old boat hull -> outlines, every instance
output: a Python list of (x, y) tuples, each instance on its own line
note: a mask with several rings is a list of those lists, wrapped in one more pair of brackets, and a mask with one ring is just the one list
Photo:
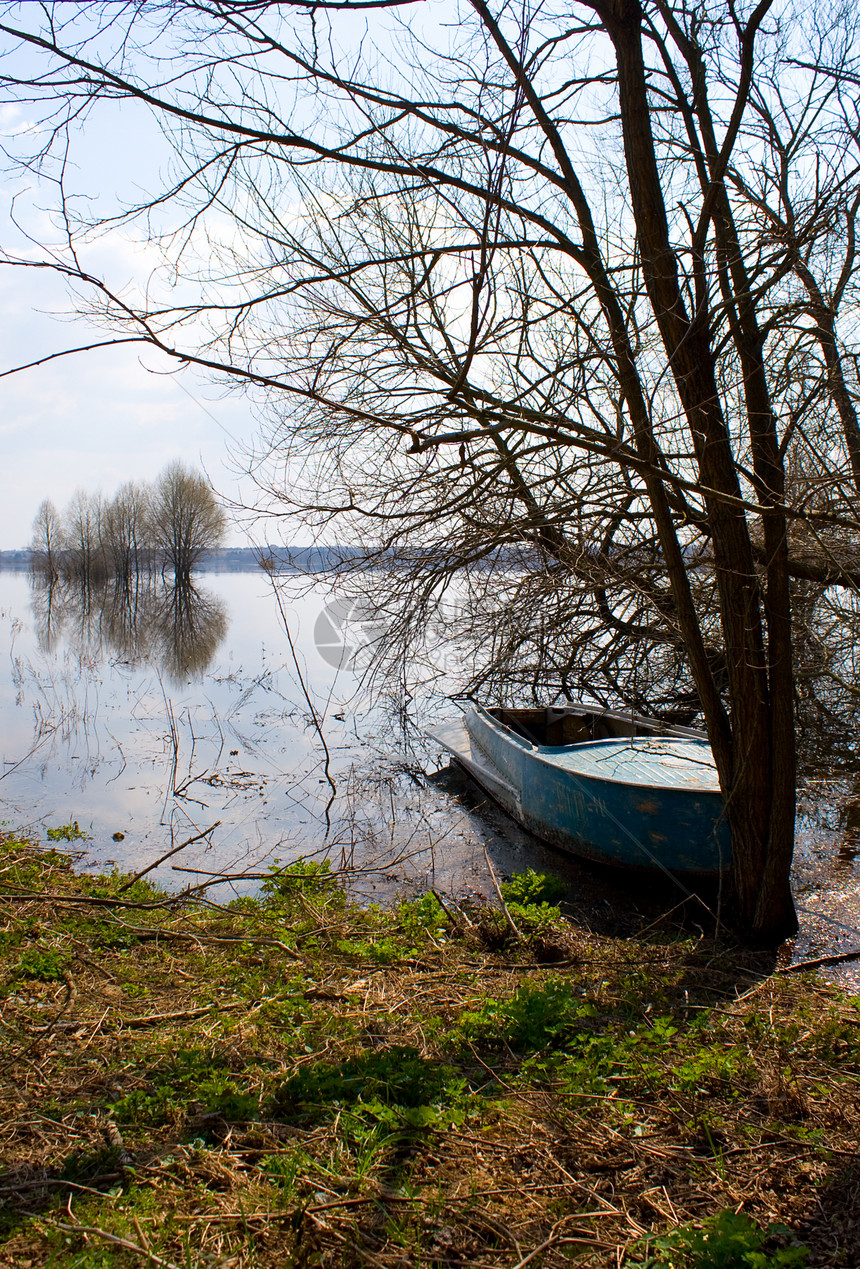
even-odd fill
[(629, 868), (714, 876), (728, 869), (731, 859), (731, 841), (709, 745), (703, 734), (688, 728), (666, 727), (642, 717), (595, 710), (580, 705), (558, 710), (489, 711), (477, 708), (453, 723), (434, 728), (429, 734), (521, 825), (544, 840), (595, 862)]

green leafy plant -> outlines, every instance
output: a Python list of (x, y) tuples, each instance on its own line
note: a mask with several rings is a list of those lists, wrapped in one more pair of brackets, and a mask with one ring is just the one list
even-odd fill
[(33, 947), (21, 952), (14, 970), (15, 977), (22, 979), (33, 979), (45, 982), (50, 982), (60, 980), (71, 961), (68, 952), (47, 948)]
[(790, 1232), (783, 1226), (773, 1225), (763, 1230), (746, 1214), (727, 1210), (706, 1219), (700, 1229), (690, 1225), (682, 1226), (661, 1238), (647, 1241), (641, 1258), (627, 1262), (631, 1269), (792, 1269), (805, 1263), (809, 1250), (804, 1246), (788, 1245), (766, 1250), (767, 1243), (788, 1238)]
[(142, 878), (132, 881), (130, 874), (126, 874), (114, 868), (111, 872), (85, 879), (81, 888), (85, 893), (98, 897), (111, 898), (121, 894), (125, 901), (151, 901), (165, 894), (158, 886), (147, 878)]
[(195, 1091), (195, 1101), (200, 1103), (207, 1113), (216, 1114), (230, 1122), (246, 1122), (259, 1116), (259, 1097), (254, 1093), (244, 1091), (230, 1078), (219, 1077), (201, 1081)]
[(403, 903), (397, 909), (398, 924), (406, 937), (414, 939), (425, 938), (428, 933), (438, 937), (444, 935), (449, 923), (448, 918), (441, 905), (434, 895), (429, 893), (418, 899)]
[(172, 1122), (178, 1117), (184, 1106), (184, 1102), (180, 1094), (171, 1087), (163, 1086), (155, 1088), (136, 1089), (123, 1096), (110, 1106), (110, 1110), (119, 1123), (143, 1126), (156, 1126)]
[(284, 1154), (266, 1156), (259, 1165), (260, 1169), (270, 1182), (278, 1188), (282, 1202), (288, 1203), (297, 1197), (301, 1183), (302, 1175), (314, 1171), (315, 1167), (314, 1160), (302, 1150), (296, 1149)]
[[(564, 884), (556, 877), (538, 873), (529, 868), (526, 872), (514, 875), (509, 881), (501, 883), (501, 890), (509, 911), (521, 933), (532, 939), (545, 935), (550, 931), (552, 926), (561, 919), (561, 911), (554, 901), (562, 898), (565, 892)], [(507, 927), (501, 924), (502, 917), (501, 913), (493, 913), (492, 917), (497, 925), (499, 934), (506, 933)]]
[(261, 886), (262, 893), (271, 901), (296, 899), (303, 896), (316, 906), (331, 907), (344, 907), (346, 896), (338, 878), (332, 875), (330, 860), (317, 861), (300, 858), (286, 867), (274, 866), (271, 870), (271, 875)]
[(507, 1044), (520, 1051), (539, 1049), (570, 1035), (578, 1026), (583, 1010), (583, 1001), (568, 981), (553, 977), (540, 982), (526, 982), (520, 985), (512, 997), (506, 1000), (488, 998), (479, 1010), (465, 1013), (460, 1017), (459, 1032), (464, 1038), (494, 1044)]
[(114, 1174), (119, 1170), (119, 1150), (113, 1147), (104, 1147), (90, 1151), (75, 1150), (64, 1160), (59, 1175), (65, 1180), (81, 1183), (92, 1183), (105, 1175)]
[(259, 1099), (256, 1094), (241, 1089), (226, 1068), (225, 1060), (204, 1049), (185, 1049), (177, 1052), (172, 1062), (151, 1071), (146, 1087), (133, 1090), (114, 1103), (111, 1108), (119, 1122), (143, 1125), (158, 1125), (176, 1120), (193, 1107), (209, 1114), (216, 1114), (229, 1121), (246, 1121), (259, 1115)]
[(509, 881), (501, 883), (502, 893), (507, 903), (525, 906), (554, 904), (565, 896), (566, 887), (560, 879), (550, 874), (539, 874), (529, 867), (525, 872), (513, 875)]
[(46, 829), (47, 839), (51, 841), (66, 841), (87, 840), (88, 836), (79, 826), (77, 820), (69, 823), (55, 827)]
[(696, 1049), (673, 1066), (669, 1082), (672, 1087), (683, 1090), (722, 1084), (731, 1089), (734, 1095), (741, 1096), (743, 1091), (743, 1080), (745, 1076), (755, 1077), (755, 1068), (748, 1055), (735, 1047), (712, 1043)]
[(342, 939), (337, 941), (335, 945), (337, 950), (343, 954), (352, 957), (382, 965), (390, 965), (395, 963), (413, 950), (405, 948), (396, 938), (389, 936), (372, 939)]

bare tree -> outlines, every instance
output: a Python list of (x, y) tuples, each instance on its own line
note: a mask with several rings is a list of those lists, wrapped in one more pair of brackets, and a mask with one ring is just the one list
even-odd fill
[(79, 489), (61, 518), (49, 501), (42, 502), (33, 527), (33, 553), (40, 568), (55, 578), (60, 576), (82, 582), (85, 587), (109, 577), (127, 591), (142, 571), (151, 571), (155, 565), (172, 569), (178, 584), (185, 586), (204, 553), (219, 546), (223, 538), (226, 518), (205, 478), (177, 462), (168, 465), (153, 486), (128, 481), (109, 502)]
[[(396, 549), (413, 567), (389, 571), (381, 599), (404, 634), (437, 611), (439, 595), (467, 568), (493, 653), (475, 680), (494, 685), (526, 656), (562, 690), (595, 674), (628, 698), (642, 650), (654, 650), (671, 681), (686, 682), (705, 718), (732, 827), (735, 918), (749, 938), (776, 939), (796, 928), (790, 882), (796, 777), (792, 629), (792, 581), (851, 584), (857, 474), (854, 351), (838, 328), (838, 313), (855, 302), (854, 237), (833, 266), (840, 222), (852, 236), (857, 204), (856, 123), (847, 97), (858, 76), (853, 17), (783, 4), (687, 5), (666, 0), (585, 0), (560, 10), (463, 2), (456, 22), (435, 27), (423, 10), (394, 18), (379, 58), (322, 37), (327, 7), (211, 2), (87, 7), (87, 28), (11, 7), (0, 29), (24, 48), (20, 73), (11, 54), (4, 81), (11, 96), (51, 103), (41, 170), (60, 185), (69, 247), (42, 262), (88, 287), (114, 342), (135, 339), (261, 392), (270, 410), (268, 489), (323, 527), (335, 521), (385, 560)], [(136, 211), (165, 220), (170, 203), (184, 211), (164, 250), (198, 297), (186, 303), (128, 300), (82, 268), (65, 188), (68, 130), (101, 99), (134, 99), (176, 132), (176, 182)], [(180, 576), (180, 533), (167, 484), (157, 498), (160, 541)], [(225, 220), (232, 232), (211, 247)]]
[(127, 481), (104, 508), (102, 542), (110, 574), (127, 589), (143, 568), (151, 564), (147, 535), (151, 497), (150, 492), (144, 485)]
[(155, 551), (173, 571), (177, 585), (190, 586), (192, 571), (203, 555), (220, 544), (225, 531), (226, 517), (205, 478), (175, 461), (166, 468), (155, 484), (148, 507), (148, 522), (149, 536)]
[(63, 536), (61, 520), (58, 511), (51, 500), (45, 499), (40, 505), (34, 519), (31, 543), (31, 549), (34, 562), (42, 574), (51, 581), (57, 580), (61, 564)]
[(64, 573), (75, 574), (85, 588), (104, 577), (105, 567), (103, 544), (103, 519), (104, 509), (100, 495), (77, 490), (63, 515)]

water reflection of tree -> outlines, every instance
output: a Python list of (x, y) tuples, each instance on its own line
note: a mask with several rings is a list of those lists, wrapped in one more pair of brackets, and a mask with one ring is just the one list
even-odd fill
[(189, 583), (157, 588), (158, 596), (153, 610), (152, 649), (157, 649), (160, 662), (167, 673), (176, 678), (191, 674), (202, 674), (208, 666), (219, 644), (225, 636), (228, 624), (225, 609), (220, 600)]
[(108, 582), (96, 586), (53, 579), (38, 573), (32, 578), (31, 600), (39, 646), (50, 653), (64, 640), (82, 657), (113, 656), (131, 664), (149, 661), (174, 679), (204, 674), (228, 628), (225, 606), (216, 596), (192, 585), (175, 584), (153, 576), (134, 576), (128, 584)]
[(34, 616), (38, 646), (43, 652), (51, 653), (62, 640), (64, 621), (67, 614), (62, 599), (63, 587), (52, 573), (47, 571), (31, 574), (31, 604)]

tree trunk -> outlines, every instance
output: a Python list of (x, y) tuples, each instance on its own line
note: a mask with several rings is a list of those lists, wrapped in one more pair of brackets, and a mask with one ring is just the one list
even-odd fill
[[(784, 528), (765, 514), (765, 535), (777, 553), (768, 569), (767, 594), (762, 597), (729, 434), (722, 412), (709, 331), (709, 315), (703, 303), (692, 321), (687, 314), (678, 279), (678, 265), (671, 244), (652, 131), (641, 39), (641, 10), (637, 0), (595, 3), (615, 47), (619, 82), (619, 102), (627, 170), (642, 259), (643, 276), (690, 433), (699, 468), (712, 539), (728, 675), (731, 728), (729, 736), (703, 694), (706, 720), (724, 795), (733, 842), (732, 895), (735, 923), (752, 941), (773, 942), (793, 934), (798, 927), (787, 873), (793, 849), (795, 776), (791, 677), (787, 558)], [(757, 462), (764, 465), (771, 449), (760, 419), (750, 418), (751, 427), (758, 428)], [(763, 606), (768, 614), (768, 651), (761, 616)], [(778, 473), (770, 472), (769, 487), (777, 497)], [(697, 666), (691, 665), (698, 688)]]

